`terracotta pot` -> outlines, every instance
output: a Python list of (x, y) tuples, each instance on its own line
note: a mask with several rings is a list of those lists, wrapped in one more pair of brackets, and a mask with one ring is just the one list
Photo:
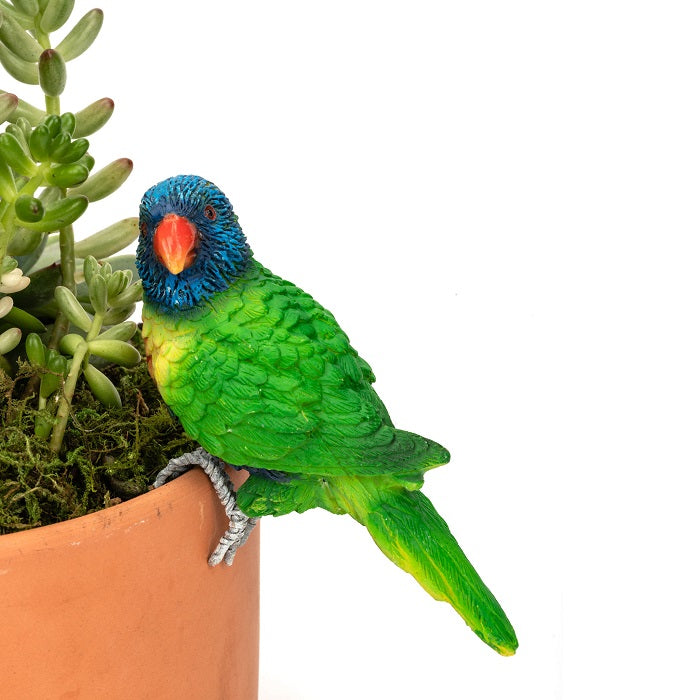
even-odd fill
[[(237, 554), (233, 566), (208, 567), (207, 558), (227, 526), (225, 515), (206, 476), (197, 468), (157, 490), (108, 509), (70, 521), (0, 537), (0, 698), (44, 699), (49, 698), (132, 698), (165, 699), (192, 698), (249, 700), (257, 698), (259, 631), (259, 525)], [(234, 473), (234, 481), (241, 482), (243, 476)]]

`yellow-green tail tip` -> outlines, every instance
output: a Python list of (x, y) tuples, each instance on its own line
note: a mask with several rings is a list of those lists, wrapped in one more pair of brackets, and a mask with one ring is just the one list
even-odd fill
[(496, 614), (491, 617), (490, 622), (488, 625), (482, 617), (479, 624), (473, 624), (477, 621), (472, 618), (468, 619), (463, 613), (463, 611), (458, 610), (467, 624), (482, 641), (502, 656), (513, 656), (518, 648), (519, 644), (513, 628), (501, 607), (489, 591), (488, 596), (496, 606)]
[(515, 655), (516, 651), (518, 647), (518, 643), (516, 639), (515, 644), (506, 646), (501, 645), (492, 647), (501, 655), (507, 657)]

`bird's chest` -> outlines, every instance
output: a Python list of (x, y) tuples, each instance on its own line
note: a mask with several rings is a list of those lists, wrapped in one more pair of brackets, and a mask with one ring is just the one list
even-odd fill
[(196, 325), (182, 318), (172, 319), (155, 313), (144, 304), (143, 317), (143, 338), (149, 372), (162, 393), (178, 382), (181, 374), (186, 371), (188, 357), (197, 352), (199, 340)]

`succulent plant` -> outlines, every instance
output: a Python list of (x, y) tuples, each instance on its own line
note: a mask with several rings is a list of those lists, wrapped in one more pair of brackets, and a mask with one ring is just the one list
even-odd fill
[(98, 8), (88, 11), (54, 48), (50, 36), (69, 22), (75, 0), (0, 0), (0, 62), (8, 74), (21, 83), (40, 86), (45, 107), (38, 107), (8, 92), (0, 91), (0, 124), (8, 122), (0, 138), (0, 371), (12, 375), (23, 361), (31, 366), (33, 375), (24, 388), (40, 410), (35, 425), (35, 434), (48, 440), (52, 450), (59, 452), (77, 382), (82, 376), (96, 397), (107, 406), (120, 405), (117, 389), (98, 366), (105, 361), (130, 366), (140, 361), (139, 353), (129, 342), (137, 328), (129, 319), (141, 294), (140, 281), (134, 279), (133, 256), (115, 255), (137, 238), (139, 225), (135, 217), (124, 219), (76, 243), (73, 225), (92, 203), (107, 197), (119, 188), (132, 171), (132, 161), (123, 157), (96, 171), (87, 138), (107, 123), (115, 106), (110, 98), (101, 98), (76, 113), (62, 112), (60, 101), (66, 85), (67, 63), (77, 58), (92, 45), (102, 25), (103, 13)]

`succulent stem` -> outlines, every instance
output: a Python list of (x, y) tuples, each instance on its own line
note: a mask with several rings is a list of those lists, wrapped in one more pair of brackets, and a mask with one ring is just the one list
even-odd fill
[(3, 202), (0, 208), (0, 261), (5, 257), (7, 246), (14, 232), (14, 211), (9, 202)]
[[(59, 239), (60, 261), (63, 285), (67, 287), (71, 292), (75, 292), (75, 257), (74, 250), (75, 244), (73, 226), (71, 224), (59, 230)], [(65, 191), (62, 191), (62, 197), (65, 197)]]
[(51, 114), (60, 115), (60, 98), (57, 96), (45, 95), (45, 99), (46, 109), (47, 114)]
[(54, 426), (52, 432), (49, 446), (51, 450), (57, 453), (60, 450), (67, 424), (70, 412), (70, 407), (75, 390), (77, 382), (82, 370), (82, 362), (87, 352), (87, 346), (77, 350), (73, 358), (70, 370), (65, 382), (62, 395), (58, 407)]
[[(75, 279), (75, 262), (74, 247), (75, 247), (73, 226), (69, 225), (59, 230), (59, 241), (60, 261), (62, 284), (74, 293), (76, 288)], [(48, 347), (54, 349), (58, 348), (61, 338), (68, 333), (70, 324), (69, 320), (63, 312), (59, 310), (48, 345)], [(62, 190), (62, 196), (65, 197), (65, 190)]]

